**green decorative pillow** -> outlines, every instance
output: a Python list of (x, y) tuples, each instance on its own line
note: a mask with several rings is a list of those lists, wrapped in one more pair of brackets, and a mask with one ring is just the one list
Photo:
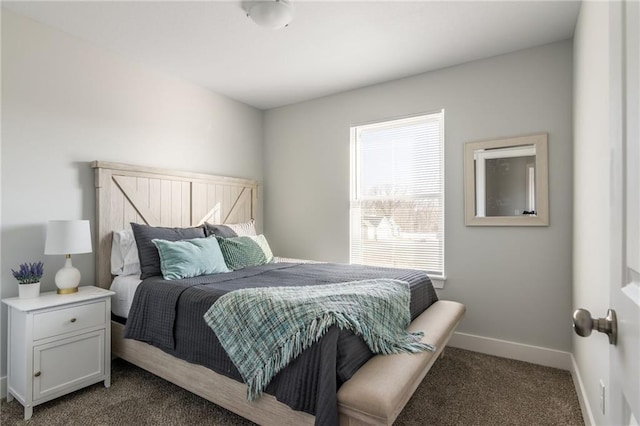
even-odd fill
[(152, 243), (157, 247), (160, 259), (160, 266), (163, 277), (167, 280), (172, 280), (219, 273), (229, 272), (219, 246), (218, 241), (214, 238), (197, 238), (177, 241), (170, 241), (158, 239), (153, 239)]
[(273, 260), (273, 255), (265, 238), (262, 234), (258, 236), (245, 236), (226, 238), (216, 237), (220, 246), (226, 264), (229, 269), (236, 270), (247, 267), (263, 265), (269, 263)]

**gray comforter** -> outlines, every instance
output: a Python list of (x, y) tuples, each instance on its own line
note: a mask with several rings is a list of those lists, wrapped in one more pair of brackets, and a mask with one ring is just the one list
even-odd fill
[[(235, 289), (258, 287), (315, 285), (378, 278), (390, 278), (408, 281), (411, 291), (411, 314), (413, 319), (438, 299), (427, 275), (422, 271), (335, 264), (296, 264), (286, 263), (260, 266), (223, 274), (211, 275), (182, 280), (167, 281), (159, 277), (148, 278), (141, 283), (136, 293), (127, 322), (125, 337), (147, 342), (178, 358), (207, 367), (219, 373), (240, 381), (241, 376), (223, 349), (216, 336), (204, 321), (203, 315), (220, 296)], [(336, 391), (347, 380), (373, 355), (361, 338), (347, 331), (332, 327), (321, 340), (306, 350), (272, 380), (266, 391), (293, 409), (316, 415), (316, 425), (334, 425), (338, 423)]]

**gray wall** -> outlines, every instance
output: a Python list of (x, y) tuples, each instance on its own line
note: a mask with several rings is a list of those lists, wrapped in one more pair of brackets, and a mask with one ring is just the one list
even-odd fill
[[(610, 257), (610, 210), (609, 206), (610, 192), (609, 112), (610, 104), (609, 79), (609, 4), (605, 2), (582, 2), (575, 33), (574, 62), (574, 169), (573, 278), (573, 308), (586, 308), (596, 317), (604, 316), (609, 307)], [(589, 414), (597, 425), (611, 424), (611, 420), (600, 413), (600, 382), (601, 378), (609, 391), (609, 346), (607, 336), (601, 333), (594, 333), (587, 339), (573, 335), (573, 352), (591, 410)]]
[[(2, 106), (1, 187), (2, 209), (0, 274), (2, 298), (17, 296), (17, 283), (9, 272), (21, 262), (42, 260), (46, 263), (41, 291), (54, 290), (53, 276), (64, 262), (63, 256), (43, 256), (46, 221), (50, 219), (94, 219), (95, 203), (93, 176), (89, 164), (93, 159), (251, 178), (262, 181), (262, 112), (256, 109), (179, 80), (167, 76), (38, 23), (4, 10), (2, 14)], [(73, 263), (81, 270), (84, 285), (92, 284), (94, 276), (94, 254), (74, 255)], [(3, 304), (0, 353), (3, 358), (0, 377), (6, 375), (6, 310)]]
[[(571, 348), (571, 334), (572, 178), (572, 41), (566, 41), (475, 62), (268, 111), (265, 115), (265, 230), (274, 252), (280, 255), (344, 262), (349, 261), (349, 126), (445, 108), (446, 262), (447, 282), (439, 297), (465, 302), (468, 310), (466, 318), (458, 330), (462, 332), (567, 351)], [(463, 143), (472, 141), (537, 133), (549, 132), (550, 226), (538, 228), (516, 227), (465, 227), (463, 215)]]

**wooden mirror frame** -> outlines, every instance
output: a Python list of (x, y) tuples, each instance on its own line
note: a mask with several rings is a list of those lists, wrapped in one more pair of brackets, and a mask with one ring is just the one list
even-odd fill
[[(464, 157), (465, 207), (465, 226), (549, 226), (548, 169), (548, 147), (547, 143), (548, 135), (544, 133), (533, 135), (485, 141), (471, 142), (465, 143)], [(476, 189), (474, 159), (474, 151), (481, 149), (491, 149), (528, 146), (535, 146), (536, 157), (535, 190), (535, 196), (536, 216), (527, 215), (519, 216), (476, 216), (475, 193)]]

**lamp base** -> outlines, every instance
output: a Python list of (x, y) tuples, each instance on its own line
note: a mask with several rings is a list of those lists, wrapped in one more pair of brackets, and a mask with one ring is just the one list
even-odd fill
[(71, 294), (77, 292), (81, 277), (80, 271), (72, 265), (71, 256), (67, 254), (64, 267), (57, 271), (55, 278), (55, 283), (58, 288), (57, 294)]

